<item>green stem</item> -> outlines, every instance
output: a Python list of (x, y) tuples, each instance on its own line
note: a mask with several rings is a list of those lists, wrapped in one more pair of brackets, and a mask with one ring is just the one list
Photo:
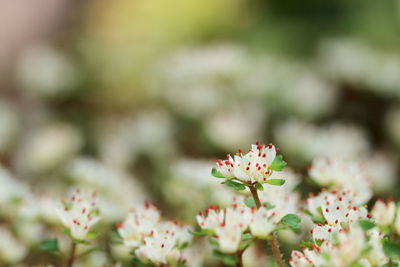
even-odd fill
[[(279, 247), (279, 243), (275, 234), (276, 233), (272, 233), (270, 243), (275, 260), (279, 267), (283, 267), (285, 266)], [(259, 198), (257, 190), (254, 185), (250, 185), (248, 186), (250, 190), (256, 205), (257, 209), (261, 207), (261, 203)]]

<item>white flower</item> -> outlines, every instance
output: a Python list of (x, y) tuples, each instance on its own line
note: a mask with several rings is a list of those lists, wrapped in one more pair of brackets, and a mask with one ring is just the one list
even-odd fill
[(135, 253), (144, 263), (149, 261), (157, 265), (162, 264), (173, 264), (178, 262), (180, 257), (180, 252), (175, 246), (176, 244), (174, 236), (174, 232), (168, 232), (164, 231), (160, 232), (157, 232), (152, 236), (144, 238), (144, 245), (140, 246)]
[(267, 208), (263, 207), (262, 207), (257, 210), (253, 209), (252, 208), (253, 215), (251, 219), (250, 226), (250, 230), (252, 235), (259, 238), (265, 239), (275, 228), (279, 222), (280, 218), (277, 216), (275, 211), (268, 210)]
[[(367, 234), (357, 225), (356, 225), (345, 230), (336, 231), (330, 238), (324, 240), (320, 246), (312, 244), (309, 249), (305, 249), (303, 253), (296, 251), (293, 252), (290, 261), (291, 267), (302, 267), (315, 266), (319, 267), (328, 266), (349, 266), (353, 263), (363, 263), (363, 266), (379, 266), (382, 264), (375, 264), (377, 259), (380, 263), (384, 263), (386, 259), (381, 253), (379, 245), (381, 241), (381, 235), (377, 235), (370, 230)], [(371, 262), (368, 260), (376, 256), (378, 258)], [(371, 247), (373, 249), (367, 249)]]
[(252, 214), (251, 209), (243, 205), (239, 205), (235, 203), (232, 207), (226, 208), (220, 211), (218, 207), (212, 207), (207, 209), (205, 217), (203, 213), (201, 213), (197, 216), (197, 220), (201, 228), (213, 231), (217, 236), (217, 240), (218, 240), (221, 251), (227, 253), (232, 253), (237, 251), (240, 241), (241, 235), (248, 227), (252, 219)]
[(290, 266), (295, 267), (310, 267), (314, 266), (312, 260), (306, 256), (301, 252), (297, 251), (292, 251), (290, 261), (289, 259)]
[(81, 240), (85, 240), (88, 233), (90, 229), (93, 225), (99, 221), (99, 211), (97, 207), (96, 197), (96, 193), (88, 194), (82, 193), (78, 188), (71, 198), (71, 202), (64, 202), (59, 205), (56, 210), (62, 222), (70, 231), (71, 235), (74, 239)]
[(355, 205), (354, 196), (350, 191), (340, 192), (332, 190), (328, 192), (323, 192), (316, 196), (313, 196), (307, 199), (307, 208), (313, 215), (318, 217), (323, 215), (326, 220), (326, 223), (330, 225), (337, 225), (343, 223), (352, 223), (356, 222), (361, 219), (365, 219), (369, 217), (368, 212), (366, 208)]
[(353, 163), (348, 163), (337, 159), (329, 158), (316, 158), (313, 162), (312, 166), (309, 171), (310, 176), (319, 184), (322, 186), (329, 186), (330, 188), (345, 191), (349, 190), (354, 193), (354, 198), (355, 204), (360, 205), (365, 203), (372, 197), (371, 184), (367, 177), (361, 168), (359, 164)]
[(16, 263), (23, 259), (27, 253), (28, 252), (26, 247), (25, 247), (11, 234), (9, 230), (3, 227), (0, 227), (0, 262), (7, 263)]
[(217, 169), (225, 178), (229, 179), (236, 178), (240, 180), (246, 181), (257, 182), (261, 183), (265, 182), (272, 172), (269, 168), (276, 156), (277, 150), (272, 144), (266, 145), (257, 143), (254, 145), (252, 145), (250, 151), (246, 154), (243, 155), (241, 150), (236, 154), (233, 159), (231, 155), (227, 155), (227, 160), (217, 160)]
[(382, 200), (377, 200), (371, 212), (371, 214), (375, 220), (376, 223), (380, 226), (390, 226), (393, 222), (395, 218), (396, 206), (396, 205), (393, 201), (389, 201), (386, 203)]
[(224, 211), (219, 209), (218, 207), (212, 207), (212, 206), (206, 210), (206, 216), (204, 216), (202, 212), (199, 212), (199, 213), (196, 217), (198, 223), (202, 229), (210, 230), (214, 230), (218, 228), (224, 221)]
[(145, 202), (142, 206), (131, 210), (126, 218), (123, 223), (117, 226), (119, 234), (121, 236), (125, 246), (132, 247), (136, 247), (140, 245), (144, 237), (154, 234), (158, 224), (161, 220), (161, 213), (155, 206)]
[(228, 224), (230, 225), (224, 225), (216, 229), (216, 232), (219, 245), (221, 251), (225, 253), (233, 253), (237, 251), (240, 243), (242, 232), (240, 228), (235, 225), (234, 225)]

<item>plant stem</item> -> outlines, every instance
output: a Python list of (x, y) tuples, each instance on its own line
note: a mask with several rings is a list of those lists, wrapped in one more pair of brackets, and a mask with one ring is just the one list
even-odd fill
[(77, 246), (74, 240), (72, 240), (71, 246), (70, 253), (69, 257), (68, 257), (66, 266), (68, 267), (72, 267), (75, 259), (76, 247)]
[(236, 252), (236, 253), (237, 260), (236, 267), (243, 267), (243, 262), (242, 257), (244, 250), (240, 250)]
[[(275, 234), (276, 233), (272, 233), (271, 235), (272, 239), (271, 238), (270, 243), (275, 260), (279, 267), (284, 267), (285, 265), (283, 261), (279, 247), (279, 243)], [(256, 205), (257, 209), (261, 207), (261, 204), (260, 199), (259, 199), (257, 190), (254, 185), (250, 185), (248, 186), (250, 190)]]

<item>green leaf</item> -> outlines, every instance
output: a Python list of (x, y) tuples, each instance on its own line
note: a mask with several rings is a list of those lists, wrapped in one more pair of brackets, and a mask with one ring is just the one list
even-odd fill
[(45, 241), (40, 244), (39, 245), (39, 250), (44, 251), (59, 251), (58, 239), (50, 239)]
[(383, 245), (383, 250), (386, 256), (393, 260), (395, 260), (400, 259), (400, 244), (389, 240), (384, 240)]
[(194, 231), (188, 230), (190, 234), (194, 235), (195, 236), (205, 236), (213, 234), (213, 231), (209, 230)]
[(255, 186), (257, 190), (262, 191), (264, 190), (264, 188), (262, 184), (257, 182), (256, 184), (255, 182)]
[(219, 171), (218, 172), (216, 168), (212, 168), (211, 174), (216, 178), (225, 178)]
[(276, 155), (276, 156), (271, 164), (268, 169), (275, 171), (282, 171), (283, 169), (286, 165), (287, 164), (283, 159), (282, 155)]
[(263, 207), (267, 209), (268, 210), (275, 208), (275, 206), (269, 202), (266, 201), (262, 203)]
[(183, 250), (188, 246), (188, 242), (184, 242), (178, 246), (178, 250), (182, 251)]
[(214, 250), (213, 254), (218, 257), (222, 259), (224, 264), (230, 266), (235, 266), (237, 261), (236, 257), (233, 255), (225, 254), (218, 250)]
[(360, 220), (359, 223), (360, 227), (364, 230), (362, 231), (367, 231), (375, 227), (375, 223), (371, 222), (373, 221), (367, 220)]
[(244, 188), (246, 188), (244, 184), (232, 181), (233, 180), (226, 180), (221, 184), (224, 184), (232, 188), (236, 191), (241, 191), (246, 189)]
[(216, 247), (220, 246), (219, 245), (219, 243), (217, 239), (215, 238), (209, 238), (208, 240), (210, 244)]
[(300, 225), (299, 225), (301, 221), (300, 217), (295, 214), (287, 214), (281, 219), (280, 223), (286, 226), (287, 226), (292, 229), (296, 230), (300, 228)]
[(253, 197), (251, 196), (248, 197), (244, 199), (244, 203), (247, 207), (252, 208), (252, 207), (256, 207), (256, 204)]
[(242, 233), (241, 239), (244, 240), (250, 240), (254, 237), (249, 233), (244, 233), (243, 235)]
[(70, 229), (66, 228), (64, 228), (63, 231), (64, 234), (70, 237), (71, 237), (71, 233)]
[(270, 185), (280, 186), (284, 184), (285, 182), (285, 180), (283, 179), (269, 179), (264, 183), (272, 184)]
[(89, 239), (93, 239), (97, 238), (98, 234), (94, 232), (89, 232), (88, 234), (87, 232), (86, 238)]

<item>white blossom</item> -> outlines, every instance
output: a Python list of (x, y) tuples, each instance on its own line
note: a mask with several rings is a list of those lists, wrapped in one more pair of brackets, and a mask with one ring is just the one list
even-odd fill
[(375, 220), (376, 224), (380, 226), (389, 226), (394, 222), (395, 218), (396, 208), (396, 204), (392, 201), (385, 202), (381, 199), (377, 201), (376, 202), (371, 212), (371, 214)]
[(79, 240), (83, 240), (87, 239), (87, 235), (89, 232), (91, 227), (99, 221), (99, 211), (97, 207), (97, 201), (95, 193), (89, 194), (81, 192), (81, 190), (77, 189), (71, 198), (69, 202), (64, 202), (59, 204), (56, 210), (62, 222), (70, 231), (71, 236), (75, 239)]

